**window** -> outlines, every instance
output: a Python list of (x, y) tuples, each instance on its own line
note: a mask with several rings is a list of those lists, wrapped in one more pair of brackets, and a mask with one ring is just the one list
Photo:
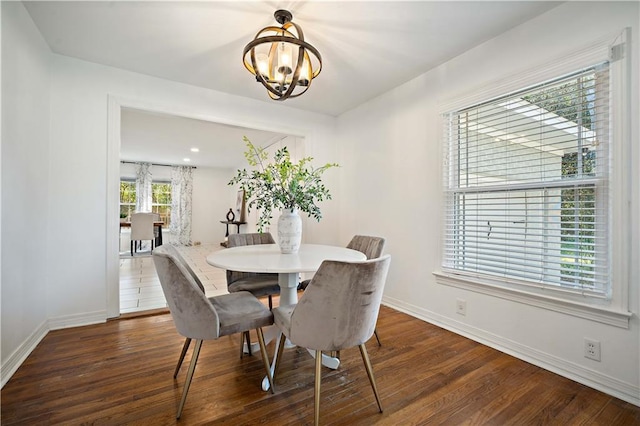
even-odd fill
[(609, 223), (610, 211), (609, 176), (610, 172), (609, 143), (610, 128), (609, 63), (604, 62), (567, 75), (482, 103), (445, 114), (447, 163), (445, 167), (446, 222), (444, 235), (443, 270), (513, 286), (543, 288), (603, 298), (611, 296)]
[(136, 186), (135, 181), (120, 180), (120, 217), (130, 219), (131, 214), (135, 212), (136, 200)]
[[(171, 215), (171, 202), (172, 196), (171, 184), (168, 182), (152, 182), (152, 212), (159, 214), (160, 220), (164, 222), (165, 226), (169, 226)], [(132, 180), (120, 180), (120, 213), (121, 217), (130, 218), (132, 214), (136, 211), (136, 183)]]
[(163, 221), (165, 227), (169, 225), (171, 214), (172, 191), (171, 184), (167, 182), (152, 182), (152, 212), (159, 214), (161, 221)]

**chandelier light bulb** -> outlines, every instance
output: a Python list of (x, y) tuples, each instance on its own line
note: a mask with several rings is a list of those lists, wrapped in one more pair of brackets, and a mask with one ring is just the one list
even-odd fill
[(268, 56), (265, 54), (259, 54), (257, 56), (258, 70), (261, 75), (266, 76), (268, 77), (269, 73), (269, 65)]
[(278, 66), (277, 70), (286, 76), (292, 73), (292, 67), (291, 54), (290, 52), (291, 48), (287, 44), (283, 42), (284, 43), (279, 43), (278, 52)]
[(305, 59), (300, 70), (299, 79), (298, 78), (298, 83), (303, 86), (308, 86), (310, 81), (310, 70), (311, 68), (308, 60)]

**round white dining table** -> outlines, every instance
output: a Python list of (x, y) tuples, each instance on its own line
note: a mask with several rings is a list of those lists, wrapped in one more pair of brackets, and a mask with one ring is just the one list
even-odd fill
[(359, 261), (366, 260), (366, 256), (361, 252), (343, 247), (312, 244), (302, 244), (298, 252), (287, 254), (281, 253), (278, 244), (260, 244), (254, 245), (240, 246), (217, 251), (208, 255), (206, 259), (210, 265), (224, 269), (245, 272), (270, 273), (278, 273), (280, 290), (280, 306), (297, 303), (297, 289), (299, 282), (299, 274), (305, 272), (315, 272), (324, 260), (351, 261)]
[[(279, 305), (283, 306), (297, 303), (297, 289), (299, 282), (299, 273), (317, 271), (324, 260), (351, 261), (361, 261), (366, 260), (366, 255), (361, 252), (343, 247), (312, 244), (302, 244), (298, 253), (282, 254), (277, 244), (261, 244), (256, 245), (239, 246), (217, 251), (208, 255), (206, 259), (210, 265), (224, 269), (245, 272), (268, 273), (278, 273), (278, 278), (280, 289), (280, 298)], [(322, 364), (335, 370), (340, 364), (340, 360), (322, 353)], [(268, 342), (280, 334), (274, 326), (265, 331), (265, 340)], [(262, 380), (262, 389), (266, 391), (269, 389), (269, 383), (266, 377)], [(271, 367), (273, 373), (276, 360), (275, 353)], [(315, 356), (314, 352), (309, 350), (310, 355)]]

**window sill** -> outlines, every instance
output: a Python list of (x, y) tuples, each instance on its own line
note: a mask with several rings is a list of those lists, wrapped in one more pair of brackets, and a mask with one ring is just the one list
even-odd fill
[(601, 306), (559, 298), (549, 294), (539, 294), (522, 290), (518, 290), (494, 284), (483, 282), (479, 279), (436, 270), (434, 275), (438, 284), (460, 288), (504, 299), (570, 315), (622, 328), (629, 329), (629, 320), (633, 314), (627, 311), (618, 310), (609, 306)]

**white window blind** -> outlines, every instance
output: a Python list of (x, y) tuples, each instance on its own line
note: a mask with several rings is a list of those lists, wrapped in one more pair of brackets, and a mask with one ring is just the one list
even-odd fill
[(609, 65), (605, 62), (536, 86), (445, 115), (445, 187), (446, 203), (443, 260), (443, 270), (512, 284), (535, 286), (606, 297), (610, 296), (609, 187), (609, 124), (610, 120)]

